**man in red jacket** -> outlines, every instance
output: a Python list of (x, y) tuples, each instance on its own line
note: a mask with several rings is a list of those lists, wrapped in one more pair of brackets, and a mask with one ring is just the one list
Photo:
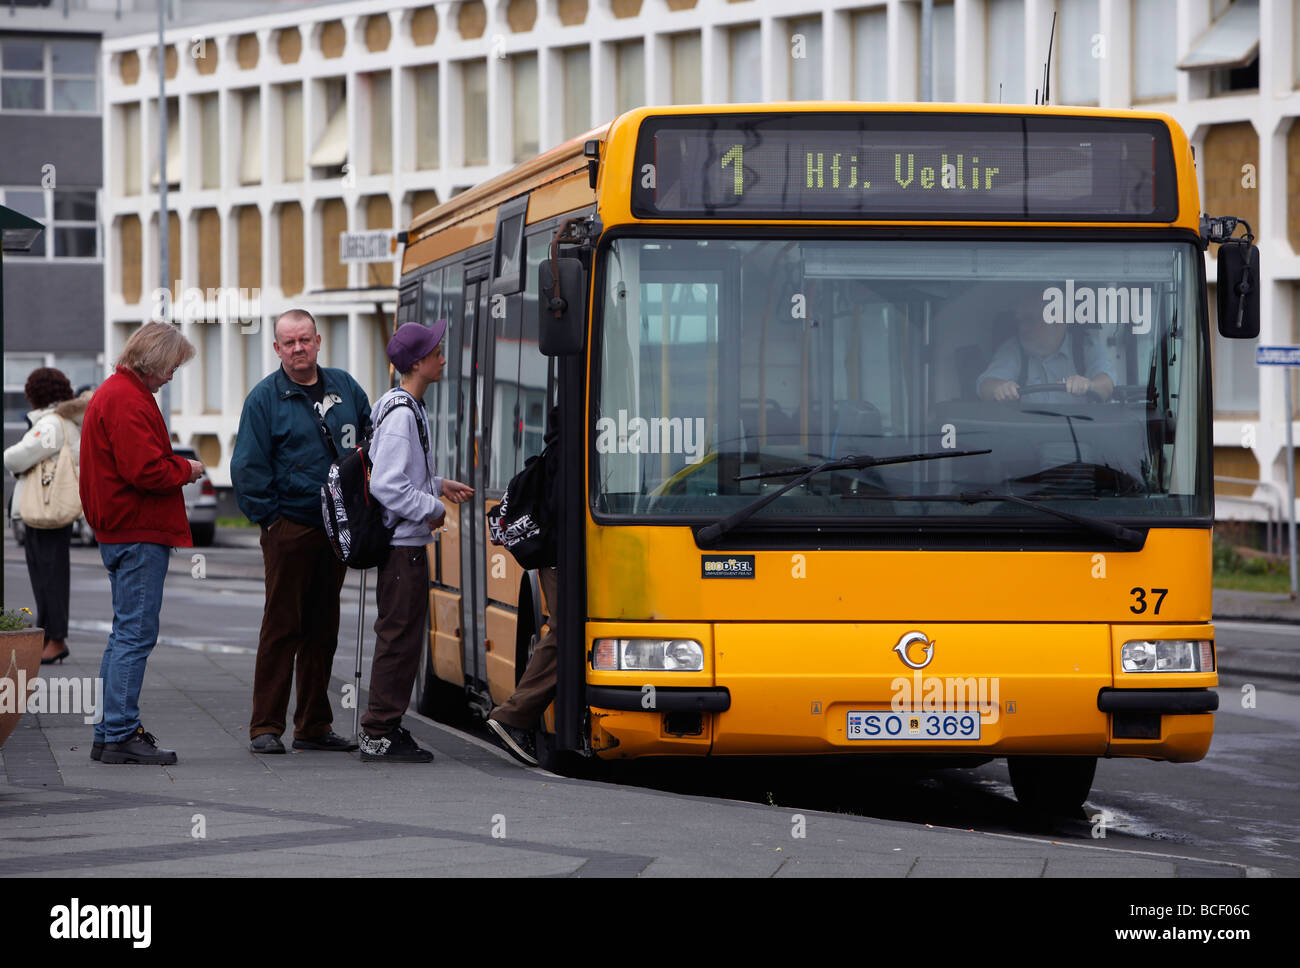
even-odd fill
[(91, 757), (106, 763), (172, 764), (178, 761), (175, 752), (158, 748), (155, 738), (141, 726), (138, 703), (147, 660), (157, 640), (163, 588), (171, 548), (192, 546), (182, 491), (184, 484), (197, 480), (205, 470), (200, 462), (176, 456), (153, 394), (171, 379), (176, 368), (193, 358), (195, 350), (175, 326), (153, 321), (139, 328), (126, 343), (115, 371), (94, 394), (83, 418), (80, 466), (80, 494), (85, 518), (95, 533), (111, 584), (114, 612), (113, 627), (101, 662), (100, 677), (104, 684), (103, 716), (95, 728)]

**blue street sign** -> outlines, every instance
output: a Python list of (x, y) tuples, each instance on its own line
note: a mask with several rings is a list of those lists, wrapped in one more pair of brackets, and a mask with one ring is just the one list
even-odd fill
[(1256, 361), (1257, 365), (1274, 365), (1300, 367), (1300, 346), (1257, 346)]

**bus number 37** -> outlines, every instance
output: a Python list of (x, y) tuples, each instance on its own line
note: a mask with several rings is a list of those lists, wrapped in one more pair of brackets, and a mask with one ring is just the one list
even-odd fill
[[(1136, 614), (1143, 614), (1147, 608), (1147, 590), (1140, 587), (1135, 587), (1130, 590), (1135, 599), (1135, 603), (1130, 606), (1130, 611)], [(1168, 588), (1150, 588), (1150, 592), (1159, 596), (1155, 599), (1152, 614), (1158, 615), (1164, 598), (1168, 592)]]

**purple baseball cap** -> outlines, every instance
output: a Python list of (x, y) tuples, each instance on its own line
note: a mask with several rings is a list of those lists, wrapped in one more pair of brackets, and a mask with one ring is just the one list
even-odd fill
[(447, 320), (437, 320), (429, 326), (414, 322), (405, 323), (398, 328), (388, 343), (386, 349), (388, 356), (398, 373), (408, 373), (416, 363), (434, 351), (443, 338), (448, 324)]

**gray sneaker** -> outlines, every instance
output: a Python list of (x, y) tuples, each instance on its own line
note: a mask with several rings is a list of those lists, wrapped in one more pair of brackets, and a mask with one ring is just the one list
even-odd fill
[(264, 733), (254, 737), (250, 743), (250, 750), (255, 753), (266, 754), (285, 754), (286, 750), (280, 738), (276, 734)]

